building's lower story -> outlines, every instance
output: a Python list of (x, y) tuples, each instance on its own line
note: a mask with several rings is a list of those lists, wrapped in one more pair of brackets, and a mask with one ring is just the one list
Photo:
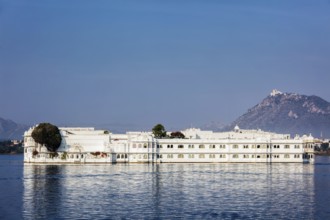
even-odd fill
[(125, 152), (119, 153), (91, 152), (69, 152), (47, 153), (46, 152), (33, 155), (24, 155), (24, 162), (29, 163), (289, 163), (314, 163), (314, 155), (311, 153), (297, 153), (293, 154), (287, 153), (129, 153)]

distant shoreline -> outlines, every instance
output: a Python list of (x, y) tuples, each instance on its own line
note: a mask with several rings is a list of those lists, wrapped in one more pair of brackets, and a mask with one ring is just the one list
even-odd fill
[(0, 155), (21, 155), (25, 153), (17, 152), (12, 152), (10, 153), (0, 153)]
[(330, 156), (330, 152), (315, 152), (315, 155), (322, 156)]

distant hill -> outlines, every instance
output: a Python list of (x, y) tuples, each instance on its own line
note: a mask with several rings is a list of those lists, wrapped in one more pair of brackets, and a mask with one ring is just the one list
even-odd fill
[(29, 127), (30, 126), (15, 123), (15, 122), (11, 120), (7, 120), (2, 118), (0, 118), (0, 140), (10, 140), (8, 139), (14, 140), (12, 139), (22, 140), (23, 138), (24, 131), (26, 131)]
[(271, 94), (265, 98), (262, 102), (253, 107), (229, 125), (217, 130), (232, 130), (236, 124), (243, 129), (261, 129), (266, 131), (270, 131), (282, 133), (299, 134), (307, 134), (312, 133), (313, 136), (318, 137), (322, 136), (328, 138), (330, 137), (330, 103), (317, 96), (309, 96), (292, 93), (283, 93), (276, 90), (273, 90)]

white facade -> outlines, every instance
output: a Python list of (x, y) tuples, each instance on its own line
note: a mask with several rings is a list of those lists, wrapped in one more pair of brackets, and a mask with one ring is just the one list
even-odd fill
[(306, 136), (290, 138), (291, 135), (266, 132), (259, 130), (242, 130), (237, 126), (234, 131), (228, 132), (221, 132), (203, 131), (199, 129), (192, 128), (182, 131), (186, 138), (184, 139), (172, 139), (168, 138), (158, 139), (153, 136), (151, 132), (128, 132), (125, 134), (113, 134), (103, 130), (94, 130), (94, 128), (60, 128), (62, 138), (62, 142), (57, 155), (50, 154), (45, 147), (35, 143), (31, 135), (34, 128), (30, 128), (24, 135), (24, 161), (28, 163), (96, 163), (134, 162), (139, 163), (153, 162), (158, 163), (173, 162), (197, 163), (195, 162), (210, 163), (245, 162), (249, 163), (261, 162), (265, 163), (284, 162), (314, 162), (314, 138), (311, 136)]

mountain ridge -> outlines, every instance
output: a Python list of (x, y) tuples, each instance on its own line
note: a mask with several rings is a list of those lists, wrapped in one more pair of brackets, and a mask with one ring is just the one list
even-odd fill
[(29, 126), (21, 124), (18, 124), (11, 120), (2, 118), (0, 116), (0, 139), (5, 140), (14, 140), (12, 139), (22, 140), (23, 138), (24, 131), (26, 131), (29, 127)]
[(273, 90), (272, 93), (265, 98), (259, 103), (251, 108), (245, 113), (228, 125), (221, 128), (214, 128), (219, 131), (225, 131), (233, 129), (237, 125), (243, 129), (261, 129), (263, 130), (281, 133), (300, 134), (308, 134), (310, 133), (317, 137), (321, 136), (330, 137), (330, 103), (323, 99), (315, 95), (308, 96), (295, 93), (283, 93), (277, 90)]

